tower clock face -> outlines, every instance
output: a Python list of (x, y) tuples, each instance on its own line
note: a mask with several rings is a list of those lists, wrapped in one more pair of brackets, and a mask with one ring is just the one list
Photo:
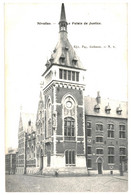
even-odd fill
[(66, 104), (66, 105), (67, 108), (71, 108), (72, 106), (72, 102), (71, 101), (67, 101)]

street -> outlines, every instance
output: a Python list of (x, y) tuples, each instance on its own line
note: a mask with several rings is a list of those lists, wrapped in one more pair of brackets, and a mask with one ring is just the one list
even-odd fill
[(123, 176), (100, 176), (80, 177), (49, 177), (37, 176), (17, 175), (6, 175), (6, 192), (126, 192), (128, 189), (128, 177), (127, 175)]

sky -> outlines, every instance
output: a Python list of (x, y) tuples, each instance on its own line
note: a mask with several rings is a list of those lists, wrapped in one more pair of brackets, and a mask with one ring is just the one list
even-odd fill
[[(36, 113), (39, 99), (41, 76), (45, 69), (45, 63), (50, 57), (59, 39), (59, 28), (58, 23), (60, 18), (61, 2), (62, 1), (45, 1), (42, 3), (5, 3), (5, 13), (4, 17), (5, 21), (5, 98), (6, 108), (5, 112), (6, 120), (6, 152), (9, 147), (17, 148), (18, 144), (18, 131), (20, 112), (21, 106), (23, 112)], [(100, 91), (101, 97), (126, 101), (127, 99), (127, 69), (128, 71), (127, 62), (127, 3), (92, 3), (77, 1), (65, 1), (65, 6), (67, 22), (71, 24), (68, 25), (68, 38), (75, 50), (86, 70), (86, 89), (85, 94), (96, 98), (97, 91)], [(49, 25), (39, 25), (38, 22), (45, 23), (52, 23)], [(94, 48), (94, 46), (98, 46), (101, 48)], [(76, 23), (83, 23), (81, 24), (74, 24)]]

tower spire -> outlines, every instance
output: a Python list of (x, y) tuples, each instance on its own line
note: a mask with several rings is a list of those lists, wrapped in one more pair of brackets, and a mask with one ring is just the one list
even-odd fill
[(60, 32), (67, 32), (67, 23), (66, 19), (65, 8), (64, 3), (62, 3), (61, 8), (60, 20), (59, 24), (59, 28)]
[(61, 13), (60, 20), (61, 22), (64, 21), (66, 22), (66, 17), (65, 10), (64, 3), (62, 3), (61, 8)]

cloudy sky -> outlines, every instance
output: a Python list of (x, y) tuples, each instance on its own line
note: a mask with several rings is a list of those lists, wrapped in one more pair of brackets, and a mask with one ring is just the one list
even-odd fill
[[(17, 139), (20, 110), (21, 105), (23, 112), (36, 113), (39, 97), (41, 76), (45, 69), (45, 63), (50, 57), (52, 52), (56, 45), (59, 38), (59, 29), (58, 24), (60, 17), (61, 3), (65, 1), (57, 1), (53, 2), (45, 1), (42, 3), (21, 3), (5, 4), (5, 67), (6, 105), (6, 148), (11, 147), (17, 147)], [(71, 24), (68, 27), (68, 38), (73, 47), (77, 47), (75, 50), (84, 66), (87, 70), (86, 77), (86, 89), (85, 94), (95, 97), (98, 90), (100, 91), (101, 97), (106, 98), (122, 100), (127, 100), (127, 3), (91, 3), (76, 1), (75, 2), (70, 1), (66, 1), (65, 5), (67, 22)], [(45, 23), (52, 23), (49, 25), (39, 25), (38, 22)], [(99, 46), (101, 48), (92, 48), (95, 46)], [(78, 25), (73, 23), (83, 23)], [(100, 23), (98, 24), (89, 24), (91, 23)]]

